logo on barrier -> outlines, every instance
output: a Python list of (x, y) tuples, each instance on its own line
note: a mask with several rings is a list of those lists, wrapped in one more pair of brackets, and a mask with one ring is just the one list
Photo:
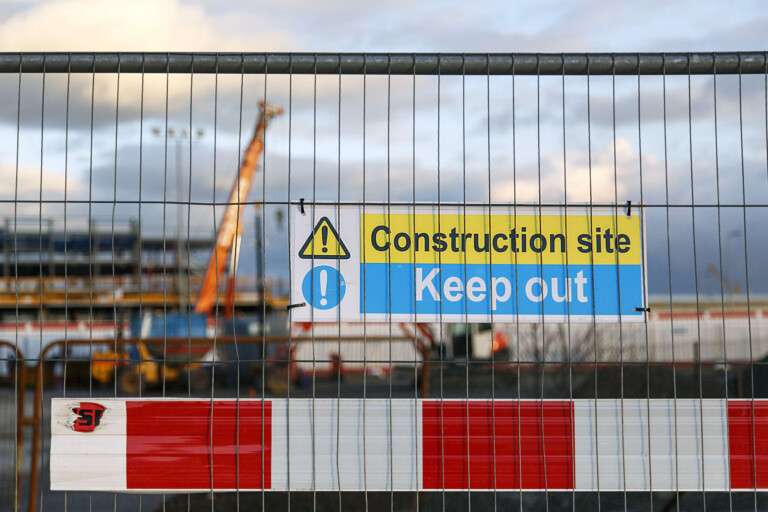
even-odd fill
[(100, 425), (101, 419), (106, 409), (103, 405), (92, 402), (82, 402), (76, 407), (72, 408), (72, 412), (77, 416), (73, 419), (71, 426), (74, 431), (86, 433), (92, 432)]

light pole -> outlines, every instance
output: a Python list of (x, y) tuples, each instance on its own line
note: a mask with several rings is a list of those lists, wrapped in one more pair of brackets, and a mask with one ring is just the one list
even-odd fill
[[(182, 147), (184, 143), (190, 136), (188, 128), (184, 127), (179, 129), (169, 126), (165, 135), (168, 139), (172, 139), (175, 143), (175, 167), (176, 189), (175, 199), (177, 204), (176, 213), (176, 255), (175, 260), (177, 273), (176, 284), (176, 289), (180, 310), (186, 309), (189, 291), (184, 280), (182, 269), (184, 255), (183, 251), (182, 236), (183, 238), (182, 228), (184, 219), (183, 204), (184, 200), (183, 197), (184, 181), (182, 171)], [(163, 128), (155, 127), (151, 129), (154, 136), (161, 137), (165, 136)], [(201, 139), (205, 134), (203, 129), (199, 128), (194, 131), (194, 138)], [(191, 137), (190, 139), (190, 151), (191, 149)]]
[(738, 289), (737, 285), (731, 283), (728, 276), (729, 263), (728, 262), (730, 250), (730, 241), (741, 237), (741, 229), (733, 229), (728, 232), (726, 238), (724, 259), (723, 266), (723, 271), (724, 275), (723, 277), (727, 303), (732, 293), (736, 293)]

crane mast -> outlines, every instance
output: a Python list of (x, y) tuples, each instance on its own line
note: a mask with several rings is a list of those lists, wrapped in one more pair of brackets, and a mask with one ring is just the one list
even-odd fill
[(259, 161), (264, 149), (264, 137), (267, 126), (270, 120), (284, 111), (281, 107), (268, 105), (263, 101), (259, 103), (260, 113), (253, 136), (245, 152), (236, 178), (229, 195), (226, 208), (217, 232), (215, 244), (208, 263), (195, 307), (195, 312), (201, 314), (209, 314), (217, 301), (219, 285), (222, 274), (227, 266), (228, 256), (232, 250), (233, 257), (230, 266), (232, 271), (236, 265), (239, 248), (239, 239), (242, 232), (242, 218), (241, 205), (246, 201), (252, 187)]

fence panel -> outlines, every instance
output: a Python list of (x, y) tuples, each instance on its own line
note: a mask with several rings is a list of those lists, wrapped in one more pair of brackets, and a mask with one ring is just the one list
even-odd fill
[(768, 409), (768, 270), (761, 264), (768, 247), (768, 54), (756, 52), (692, 54), (236, 54), (98, 53), (0, 54), (0, 151), (2, 239), (0, 330), (10, 344), (0, 348), (1, 439), (0, 501), (11, 510), (120, 510), (341, 509), (756, 510), (768, 508), (765, 413)]

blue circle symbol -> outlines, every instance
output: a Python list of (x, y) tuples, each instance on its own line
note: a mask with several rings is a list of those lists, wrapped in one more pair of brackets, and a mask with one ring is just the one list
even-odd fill
[(324, 265), (313, 268), (305, 275), (302, 285), (302, 290), (306, 301), (314, 308), (321, 310), (327, 310), (338, 306), (345, 294), (346, 286), (343, 276), (335, 268)]

